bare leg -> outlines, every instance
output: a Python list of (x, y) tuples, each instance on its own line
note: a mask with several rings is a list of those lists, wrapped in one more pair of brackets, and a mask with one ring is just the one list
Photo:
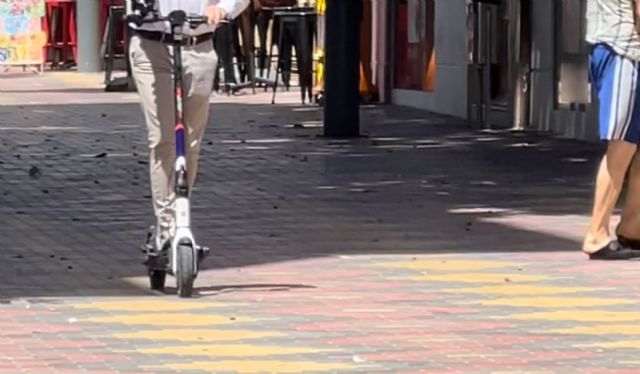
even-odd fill
[(640, 240), (640, 151), (637, 151), (630, 167), (628, 178), (628, 187), (623, 211), (620, 224), (615, 233), (628, 239)]
[(622, 141), (611, 141), (600, 166), (596, 182), (596, 190), (591, 224), (583, 245), (584, 252), (589, 253), (593, 253), (605, 246), (611, 241), (611, 237), (609, 227), (611, 216), (620, 195), (626, 173), (637, 149), (637, 145)]

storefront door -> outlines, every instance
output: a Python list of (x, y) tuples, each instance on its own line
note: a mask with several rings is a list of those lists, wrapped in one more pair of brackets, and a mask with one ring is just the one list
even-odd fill
[(522, 129), (528, 126), (529, 114), (529, 78), (531, 55), (530, 0), (471, 0), (468, 7), (468, 44), (469, 48), (468, 117), (471, 122), (484, 129)]

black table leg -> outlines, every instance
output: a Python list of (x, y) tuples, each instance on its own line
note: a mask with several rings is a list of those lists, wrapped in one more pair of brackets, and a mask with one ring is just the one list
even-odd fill
[[(282, 23), (280, 23), (279, 27), (278, 50), (278, 60), (276, 66), (276, 73), (275, 82), (273, 90), (272, 104), (275, 104), (275, 100), (279, 81), (279, 77), (282, 67), (282, 60), (283, 58), (281, 48), (283, 44), (284, 28)], [(280, 22), (280, 17), (275, 18), (275, 22)]]

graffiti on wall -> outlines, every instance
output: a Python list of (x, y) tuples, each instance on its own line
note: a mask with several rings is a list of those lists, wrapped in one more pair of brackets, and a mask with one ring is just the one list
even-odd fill
[(41, 64), (43, 59), (43, 47), (46, 42), (46, 36), (42, 29), (41, 21), (45, 13), (45, 5), (44, 0), (0, 0), (0, 64)]

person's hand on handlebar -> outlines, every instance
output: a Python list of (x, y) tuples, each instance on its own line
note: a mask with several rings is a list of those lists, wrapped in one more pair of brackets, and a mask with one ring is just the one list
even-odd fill
[(208, 23), (214, 25), (219, 23), (226, 18), (227, 14), (226, 11), (219, 7), (215, 5), (212, 5), (207, 7), (205, 11), (205, 15), (208, 19)]

